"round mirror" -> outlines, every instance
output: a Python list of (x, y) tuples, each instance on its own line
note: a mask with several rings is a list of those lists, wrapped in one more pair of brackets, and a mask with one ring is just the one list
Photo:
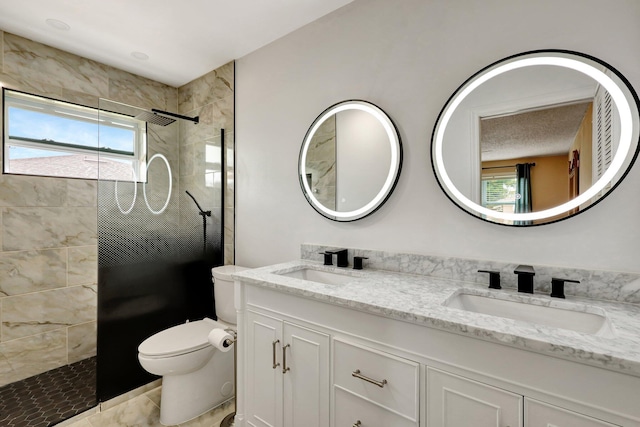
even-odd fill
[(377, 210), (388, 198), (393, 190), (399, 177), (402, 161), (402, 148), (400, 138), (395, 126), (389, 117), (378, 107), (368, 102), (357, 100), (349, 100), (333, 105), (321, 113), (308, 130), (303, 142), (299, 159), (299, 178), (303, 193), (313, 208), (323, 216), (336, 221), (352, 221), (363, 218)]
[(565, 219), (582, 212), (593, 206), (612, 191), (626, 175), (638, 155), (639, 123), (639, 103), (637, 95), (627, 80), (617, 70), (596, 58), (570, 51), (546, 50), (519, 54), (494, 63), (469, 78), (450, 98), (440, 113), (432, 135), (431, 148), (432, 165), (437, 179), (445, 194), (457, 205), (469, 214), (490, 222), (515, 226), (540, 225)]

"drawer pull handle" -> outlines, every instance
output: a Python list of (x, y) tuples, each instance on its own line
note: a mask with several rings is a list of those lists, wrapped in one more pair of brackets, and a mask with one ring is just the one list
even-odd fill
[(354, 423), (352, 427), (361, 427), (362, 424), (360, 420), (357, 420), (356, 423)]
[(286, 372), (290, 370), (290, 368), (286, 366), (286, 350), (289, 346), (290, 348), (290, 344), (286, 344), (288, 345), (283, 346), (283, 362), (282, 373), (285, 374), (286, 374)]
[(275, 340), (272, 344), (272, 365), (273, 369), (277, 369), (275, 368), (280, 365), (276, 361), (276, 346), (279, 342), (279, 340)]
[(362, 375), (359, 369), (358, 369), (351, 373), (353, 377), (361, 379), (368, 382), (376, 385), (381, 388), (382, 388), (387, 384), (387, 380), (385, 378), (381, 381), (377, 381), (375, 380)]

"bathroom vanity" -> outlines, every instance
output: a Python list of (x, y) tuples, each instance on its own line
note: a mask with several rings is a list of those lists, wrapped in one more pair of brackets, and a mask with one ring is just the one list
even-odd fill
[[(238, 381), (236, 425), (260, 427), (271, 426), (359, 427), (380, 426), (462, 427), (467, 425), (462, 420), (474, 419), (473, 426), (530, 427), (640, 426), (640, 305), (598, 301), (568, 296), (566, 302), (543, 294), (524, 296), (511, 289), (493, 290), (485, 285), (436, 277), (370, 269), (358, 270), (324, 266), (319, 261), (302, 260), (236, 273), (236, 306), (239, 312)], [(470, 299), (483, 308), (483, 301), (505, 300), (514, 313), (555, 319), (558, 323), (532, 322), (483, 313), (461, 300)], [(562, 311), (586, 317), (572, 321)], [(542, 314), (528, 312), (531, 305), (542, 309)], [(587, 330), (575, 331), (587, 323)]]

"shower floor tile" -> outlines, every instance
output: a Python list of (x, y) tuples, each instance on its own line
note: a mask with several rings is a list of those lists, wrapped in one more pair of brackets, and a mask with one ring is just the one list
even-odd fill
[(54, 425), (89, 409), (96, 405), (95, 377), (96, 367), (96, 358), (92, 357), (73, 364), (54, 369), (20, 381), (0, 387), (0, 426), (7, 427), (46, 427)]

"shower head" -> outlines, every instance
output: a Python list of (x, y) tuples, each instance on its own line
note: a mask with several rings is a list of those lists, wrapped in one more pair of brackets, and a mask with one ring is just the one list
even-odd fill
[(175, 122), (175, 120), (167, 117), (162, 116), (154, 112), (143, 111), (139, 114), (135, 116), (136, 119), (144, 121), (148, 123), (154, 124), (162, 126), (166, 126)]
[(199, 117), (190, 117), (179, 114), (169, 112), (156, 109), (152, 109), (151, 112), (145, 111), (142, 112), (134, 118), (145, 121), (148, 123), (157, 124), (157, 125), (166, 126), (176, 121), (175, 120), (166, 116), (174, 117), (175, 118), (194, 122), (195, 124), (199, 124)]

